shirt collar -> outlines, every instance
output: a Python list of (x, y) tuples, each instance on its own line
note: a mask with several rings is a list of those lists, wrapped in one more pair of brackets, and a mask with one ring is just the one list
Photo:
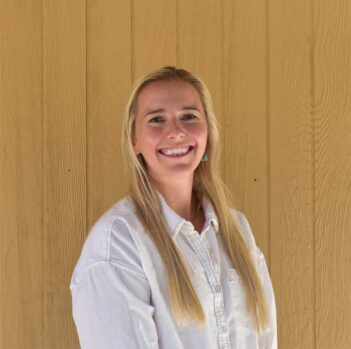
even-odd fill
[[(163, 196), (159, 191), (155, 189), (159, 197), (163, 213), (172, 235), (174, 240), (178, 234), (183, 226), (184, 225), (189, 225), (194, 228), (191, 222), (186, 220), (177, 214), (167, 203)], [(207, 228), (210, 223), (213, 227), (216, 234), (218, 233), (218, 219), (213, 207), (213, 205), (209, 199), (203, 194), (202, 201), (202, 207), (204, 212), (205, 218), (205, 228)]]

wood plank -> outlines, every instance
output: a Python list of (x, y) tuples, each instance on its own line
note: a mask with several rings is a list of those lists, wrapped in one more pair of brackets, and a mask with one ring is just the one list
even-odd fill
[(351, 258), (351, 213), (351, 108), (350, 90), (351, 80), (351, 7), (349, 1), (323, 1), (315, 2), (314, 24), (315, 40), (314, 62), (315, 90), (315, 130), (314, 134), (315, 142), (315, 194), (316, 280), (316, 349), (342, 349), (351, 348), (350, 326), (351, 322), (351, 276), (350, 272)]
[(183, 0), (179, 0), (177, 10), (177, 65), (186, 69), (195, 74), (202, 79), (207, 86), (212, 97), (214, 110), (220, 124), (221, 123), (222, 101), (222, 96), (221, 43), (221, 4), (219, 1), (203, 0), (197, 0), (191, 1)]
[(132, 26), (132, 43), (133, 47), (132, 52), (132, 62), (133, 66), (132, 79), (132, 84), (140, 76), (149, 72), (167, 65), (176, 65), (176, 32), (177, 28), (176, 17), (176, 0), (153, 0), (149, 1), (139, 0), (135, 0), (133, 9)]
[(88, 0), (87, 5), (87, 127), (87, 154), (88, 158), (87, 167), (88, 199), (88, 230), (99, 217), (128, 190), (128, 179), (122, 162), (121, 137), (121, 130), (124, 108), (128, 98), (131, 84), (132, 65), (131, 58), (131, 0), (111, 1), (106, 0), (100, 1)]
[(42, 151), (41, 147), (42, 137), (41, 112), (41, 3), (33, 0), (24, 2), (14, 1), (0, 1), (0, 8), (0, 60), (1, 64), (0, 105), (0, 235), (1, 242), (0, 278), (0, 348), (41, 348), (43, 335), (42, 322), (42, 257), (41, 252), (43, 247), (42, 234), (43, 181), (42, 170)]
[(269, 68), (269, 121), (270, 173), (270, 191), (271, 203), (270, 208), (271, 230), (271, 275), (274, 282), (277, 308), (279, 348), (314, 348), (314, 309), (313, 305), (314, 274), (313, 197), (313, 125), (311, 111), (311, 68), (310, 63), (311, 55), (311, 22), (310, 3), (301, 1), (269, 1)]
[(264, 253), (268, 267), (270, 262), (269, 245), (269, 191), (267, 155), (269, 149), (267, 144), (266, 97), (266, 90), (267, 86), (266, 73), (265, 1), (223, 1), (223, 61), (222, 65), (223, 85), (223, 113), (222, 122), (224, 151), (223, 152), (223, 161), (224, 178), (233, 196), (236, 208), (244, 212), (248, 219), (256, 240), (257, 244)]
[(44, 299), (43, 338), (43, 348), (71, 348), (74, 342), (77, 346), (76, 334), (72, 332), (73, 322), (69, 284), (76, 260), (76, 251), (80, 249), (87, 229), (86, 216), (86, 54), (86, 13), (85, 0), (68, 1), (54, 0), (43, 0), (43, 101), (43, 167), (44, 190), (43, 223), (44, 227), (43, 246), (43, 295)]

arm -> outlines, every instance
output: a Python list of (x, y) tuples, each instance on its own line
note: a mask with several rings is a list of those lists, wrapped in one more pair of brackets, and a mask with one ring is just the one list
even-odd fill
[(266, 295), (268, 304), (269, 312), (271, 317), (269, 326), (260, 334), (259, 339), (259, 348), (266, 349), (277, 349), (277, 334), (276, 313), (276, 309), (275, 298), (273, 288), (264, 256), (261, 250), (257, 246), (258, 269)]
[(155, 324), (153, 318), (154, 308), (150, 303), (150, 288), (144, 275), (123, 262), (113, 261), (104, 261), (93, 264), (86, 269), (82, 281), (78, 284), (71, 284), (73, 316), (82, 349), (111, 349), (126, 348), (130, 349), (145, 348), (158, 349), (158, 338)]
[(257, 247), (254, 236), (251, 229), (250, 225), (244, 213), (237, 210), (238, 218), (243, 228), (242, 231), (249, 245), (250, 250), (253, 251), (253, 255), (257, 262), (257, 267), (267, 299), (270, 316), (271, 317), (269, 326), (259, 335), (259, 349), (277, 349), (277, 332), (276, 313), (276, 309), (275, 298), (273, 288), (268, 269), (266, 263), (265, 258), (261, 250)]

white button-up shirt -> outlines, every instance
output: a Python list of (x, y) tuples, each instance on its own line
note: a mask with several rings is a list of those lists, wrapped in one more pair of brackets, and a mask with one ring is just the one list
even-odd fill
[(257, 348), (273, 349), (277, 347), (276, 307), (272, 285), (264, 256), (256, 244), (248, 222), (244, 214), (238, 210), (232, 209), (237, 218), (257, 264), (269, 305), (271, 320), (270, 326), (258, 336), (254, 329), (252, 316), (246, 312), (244, 287), (222, 244), (217, 217), (210, 201), (204, 195), (202, 205), (206, 221), (201, 234), (194, 230), (192, 223), (182, 218), (170, 208), (161, 194), (157, 192), (162, 204), (162, 212), (167, 222), (172, 239), (180, 250), (189, 268), (190, 276), (206, 316), (206, 326), (202, 329), (195, 323), (182, 327), (178, 326), (172, 312), (165, 270), (162, 260), (152, 241), (145, 232), (128, 195), (116, 203), (95, 222), (86, 239), (71, 279), (72, 309), (81, 348), (86, 349), (191, 349), (195, 348), (208, 349), (253, 349)]

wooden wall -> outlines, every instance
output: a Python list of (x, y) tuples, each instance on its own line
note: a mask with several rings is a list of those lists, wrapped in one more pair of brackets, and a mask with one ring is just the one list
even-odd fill
[(133, 81), (142, 74), (167, 64), (186, 68), (198, 75), (206, 82), (212, 94), (216, 114), (221, 126), (223, 177), (236, 200), (236, 207), (245, 213), (268, 263), (277, 301), (279, 349), (351, 349), (351, 79), (351, 0), (8, 0), (0, 0), (0, 84), (0, 271), (0, 349), (78, 348), (79, 344), (71, 314), (70, 277), (89, 228), (100, 215), (126, 192), (128, 181), (121, 164), (120, 137), (122, 114)]

